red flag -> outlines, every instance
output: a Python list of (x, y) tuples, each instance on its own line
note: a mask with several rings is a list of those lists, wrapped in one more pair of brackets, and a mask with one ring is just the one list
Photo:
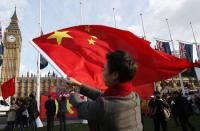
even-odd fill
[(74, 78), (82, 82), (101, 89), (105, 89), (105, 86), (102, 80), (102, 72), (103, 66), (106, 60), (105, 57), (108, 52), (119, 49), (124, 50), (130, 53), (135, 59), (137, 61), (138, 67), (135, 77), (133, 81), (135, 87), (139, 86), (156, 81), (164, 80), (177, 74), (186, 68), (190, 67), (191, 63), (185, 59), (180, 59), (164, 53), (154, 50), (149, 46), (149, 42), (144, 40), (140, 38), (128, 31), (118, 29), (100, 25), (80, 25), (82, 26), (77, 26), (63, 29), (47, 34), (37, 38), (33, 39), (33, 42), (47, 54), (61, 70), (69, 76)]
[(15, 93), (15, 77), (12, 78), (2, 84), (1, 87), (2, 96), (4, 100), (11, 96), (13, 96)]

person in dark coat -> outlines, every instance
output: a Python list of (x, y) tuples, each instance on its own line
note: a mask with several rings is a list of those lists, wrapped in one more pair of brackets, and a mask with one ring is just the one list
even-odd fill
[(48, 99), (45, 103), (46, 114), (47, 118), (47, 131), (53, 131), (54, 125), (54, 118), (56, 110), (56, 107), (55, 102), (52, 98), (50, 94), (48, 97)]
[(141, 121), (141, 116), (140, 99), (138, 95), (133, 92), (132, 80), (136, 73), (137, 65), (135, 61), (131, 55), (124, 51), (119, 50), (108, 53), (106, 56), (107, 60), (104, 66), (103, 75), (103, 80), (105, 84), (108, 88), (103, 92), (100, 91), (83, 84), (72, 78), (69, 78), (69, 80), (72, 84), (74, 88), (80, 88), (80, 93), (86, 96), (93, 101), (82, 101), (78, 93), (72, 93), (70, 96), (70, 100), (71, 104), (77, 108), (79, 118), (88, 120), (90, 126), (92, 126), (91, 130), (94, 131), (142, 131), (143, 127)]
[(166, 101), (162, 100), (160, 97), (160, 92), (156, 91), (153, 93), (154, 97), (150, 100), (148, 107), (149, 106), (151, 114), (152, 119), (153, 117), (154, 125), (154, 131), (160, 131), (160, 126), (162, 126), (162, 130), (165, 131), (167, 131), (167, 124), (164, 112), (164, 107), (169, 109), (170, 108)]
[(29, 117), (30, 115), (30, 120), (31, 130), (33, 131), (37, 131), (36, 119), (39, 115), (39, 113), (37, 105), (37, 101), (35, 100), (35, 96), (32, 94), (29, 95), (30, 99), (28, 109)]
[(61, 100), (58, 101), (58, 105), (59, 107), (58, 111), (59, 117), (60, 127), (60, 131), (62, 131), (64, 128), (64, 131), (66, 131), (66, 118), (67, 108), (67, 104), (65, 96), (62, 96)]
[(175, 93), (174, 91), (174, 100), (175, 106), (174, 104), (176, 112), (179, 119), (180, 124), (182, 128), (182, 131), (188, 131), (188, 126), (191, 130), (192, 131), (196, 131), (194, 127), (189, 120), (189, 116), (191, 115), (191, 111), (190, 107), (191, 108), (190, 104), (187, 100), (187, 98), (183, 97), (181, 93), (176, 91)]

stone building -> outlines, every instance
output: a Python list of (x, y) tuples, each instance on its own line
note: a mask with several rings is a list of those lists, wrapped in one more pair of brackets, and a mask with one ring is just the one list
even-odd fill
[[(31, 93), (34, 93), (35, 95), (36, 91), (37, 83), (37, 79), (36, 75), (30, 74), (28, 72), (26, 76), (22, 76), (17, 78), (17, 91), (18, 89), (16, 96), (21, 97), (27, 96)], [(48, 94), (50, 87), (57, 87), (66, 86), (66, 84), (63, 78), (62, 77), (58, 77), (54, 75), (46, 75), (45, 77), (41, 77), (40, 82), (40, 94), (43, 95), (48, 95)]]

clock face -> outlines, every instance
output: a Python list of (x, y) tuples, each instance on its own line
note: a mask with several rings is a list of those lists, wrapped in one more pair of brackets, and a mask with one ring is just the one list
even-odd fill
[(8, 42), (12, 42), (11, 43), (16, 41), (16, 37), (13, 35), (8, 35), (6, 39), (7, 39)]

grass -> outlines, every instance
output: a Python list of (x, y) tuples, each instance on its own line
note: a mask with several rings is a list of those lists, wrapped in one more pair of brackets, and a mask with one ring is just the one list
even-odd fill
[[(87, 125), (85, 124), (67, 124), (67, 131), (89, 131)], [(148, 118), (150, 117), (145, 117), (144, 120), (144, 131), (153, 131), (153, 123), (152, 119)], [(190, 119), (191, 122), (196, 129), (196, 131), (200, 131), (200, 116), (192, 116)], [(168, 126), (168, 130), (171, 131), (181, 131), (181, 127), (179, 127), (177, 128), (173, 120), (172, 119), (167, 122)], [(38, 131), (46, 131), (46, 127), (42, 127), (44, 128), (39, 128)], [(54, 131), (59, 131), (59, 126), (56, 126)], [(29, 129), (25, 129), (25, 131), (32, 131)], [(2, 130), (0, 130), (0, 131), (4, 131)], [(17, 129), (16, 131), (18, 131)]]

